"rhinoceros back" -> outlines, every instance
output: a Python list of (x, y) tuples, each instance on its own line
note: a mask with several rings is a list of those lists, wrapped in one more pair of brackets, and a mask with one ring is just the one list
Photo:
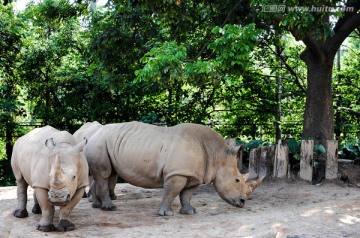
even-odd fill
[(103, 125), (96, 121), (92, 122), (90, 122), (86, 123), (77, 130), (73, 135), (77, 143), (79, 143), (86, 138), (87, 140), (98, 130), (102, 127), (103, 127)]
[(136, 122), (128, 122), (130, 123), (110, 124), (105, 126), (96, 132), (90, 139), (87, 146), (86, 154), (90, 167), (103, 175), (100, 176), (108, 176), (110, 171), (105, 172), (100, 169), (108, 160), (111, 161), (111, 166), (124, 180), (137, 186), (146, 187), (150, 188), (163, 186), (163, 182), (166, 176), (180, 175), (188, 177), (200, 183), (208, 183), (213, 176), (214, 166), (214, 157), (218, 150), (223, 146), (225, 142), (223, 138), (211, 129), (204, 126), (193, 124), (184, 124), (172, 127), (162, 127)]

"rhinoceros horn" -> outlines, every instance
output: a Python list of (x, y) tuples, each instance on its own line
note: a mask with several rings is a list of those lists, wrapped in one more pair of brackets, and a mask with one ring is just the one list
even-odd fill
[(265, 177), (265, 176), (262, 177), (256, 180), (249, 183), (248, 185), (251, 191), (251, 192), (255, 190), (261, 183)]
[(56, 154), (54, 163), (55, 167), (55, 174), (54, 178), (53, 182), (54, 180), (54, 185), (61, 185), (63, 182), (63, 178), (61, 166), (60, 161), (58, 155), (57, 156)]

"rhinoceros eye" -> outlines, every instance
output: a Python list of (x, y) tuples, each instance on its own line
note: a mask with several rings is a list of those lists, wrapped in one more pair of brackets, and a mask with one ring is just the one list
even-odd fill
[(72, 176), (74, 177), (71, 179), (75, 180), (76, 178), (76, 176)]
[(239, 179), (235, 179), (236, 183), (239, 183), (241, 181)]

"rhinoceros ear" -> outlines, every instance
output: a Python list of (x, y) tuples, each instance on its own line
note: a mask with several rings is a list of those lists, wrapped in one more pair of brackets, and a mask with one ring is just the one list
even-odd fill
[(86, 145), (88, 140), (85, 138), (82, 142), (77, 145), (76, 144), (76, 149), (80, 154), (81, 150), (82, 152), (85, 145)]
[(45, 145), (50, 149), (48, 150), (53, 150), (54, 146), (55, 148), (55, 143), (53, 139), (54, 138), (50, 138), (45, 141)]

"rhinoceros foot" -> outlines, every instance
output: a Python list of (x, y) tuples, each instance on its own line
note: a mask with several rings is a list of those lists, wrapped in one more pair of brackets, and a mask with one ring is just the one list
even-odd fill
[(36, 229), (40, 231), (47, 232), (55, 231), (56, 229), (54, 225), (53, 224), (45, 225), (40, 225), (38, 224), (36, 228)]
[(40, 204), (35, 204), (32, 209), (32, 213), (35, 214), (42, 214), (42, 211), (39, 205)]
[(165, 205), (161, 206), (160, 207), (157, 212), (158, 215), (163, 216), (170, 216), (174, 215), (174, 213), (171, 207), (167, 206), (163, 206)]
[(183, 206), (180, 210), (180, 214), (186, 214), (190, 215), (195, 214), (197, 213), (196, 209), (190, 205), (187, 205)]
[(19, 218), (23, 218), (28, 217), (28, 213), (26, 209), (19, 209), (15, 210), (13, 214), (14, 214), (15, 217)]
[(61, 219), (58, 226), (57, 227), (57, 231), (71, 231), (75, 230), (75, 225), (69, 221), (67, 220)]
[(107, 206), (101, 206), (101, 210), (108, 211), (116, 211), (117, 209), (118, 208), (114, 205), (111, 205)]

